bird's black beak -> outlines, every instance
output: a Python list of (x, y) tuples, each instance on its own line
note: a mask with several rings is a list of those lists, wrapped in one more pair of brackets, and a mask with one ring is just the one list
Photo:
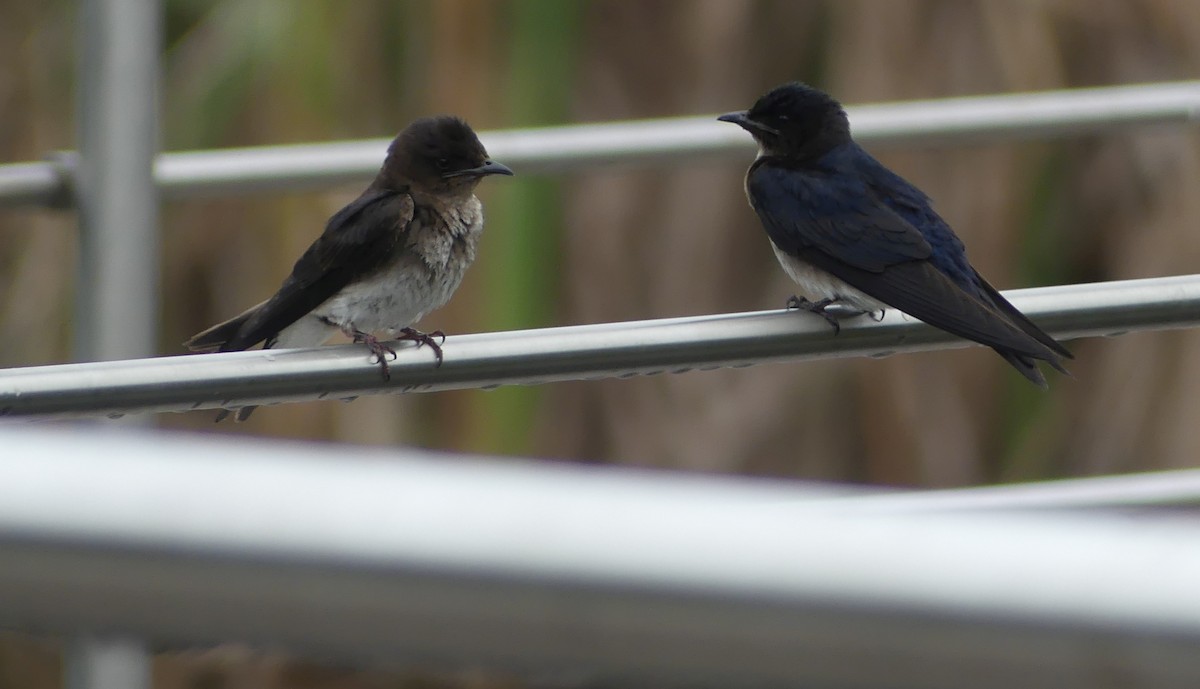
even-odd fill
[(479, 177), (490, 175), (506, 175), (510, 176), (514, 175), (513, 171), (505, 165), (487, 159), (481, 166), (473, 168), (448, 172), (443, 175), (444, 178), (450, 178), (469, 175)]
[(770, 127), (768, 127), (750, 118), (747, 111), (738, 111), (721, 115), (715, 119), (719, 121), (728, 122), (738, 125), (752, 134), (756, 134), (763, 133), (778, 136), (780, 132)]
[(738, 111), (721, 115), (715, 119), (719, 121), (734, 123), (744, 128), (748, 127), (747, 111)]

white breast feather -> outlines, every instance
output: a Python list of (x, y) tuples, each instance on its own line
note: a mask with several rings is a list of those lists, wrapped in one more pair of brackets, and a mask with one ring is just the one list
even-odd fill
[(387, 338), (394, 338), (401, 329), (412, 326), (428, 313), (445, 304), (459, 285), (466, 270), (474, 259), (476, 246), (483, 227), (482, 209), (478, 200), (473, 196), (468, 206), (452, 218), (445, 218), (466, 229), (458, 239), (442, 231), (429, 231), (415, 218), (408, 234), (408, 248), (390, 266), (371, 277), (351, 284), (315, 309), (306, 319), (324, 318), (345, 329), (354, 329)]
[(803, 296), (813, 301), (832, 299), (858, 310), (873, 312), (884, 310), (888, 307), (838, 278), (782, 251), (772, 242), (771, 246), (778, 260), (785, 271), (799, 286)]

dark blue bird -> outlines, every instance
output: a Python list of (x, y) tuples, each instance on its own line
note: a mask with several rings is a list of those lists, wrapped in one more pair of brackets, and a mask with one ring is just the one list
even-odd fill
[(805, 84), (791, 83), (776, 88), (760, 98), (750, 110), (726, 114), (717, 119), (737, 124), (752, 134), (761, 151), (746, 176), (746, 194), (764, 226), (782, 267), (800, 286), (806, 298), (793, 298), (788, 303), (823, 315), (837, 330), (837, 321), (825, 308), (836, 303), (863, 313), (895, 308), (938, 328), (992, 348), (1031, 381), (1043, 387), (1047, 384), (1036, 363), (1039, 359), (1065, 374), (1061, 359), (1073, 357), (1067, 349), (1035, 325), (994, 289), (969, 263), (964, 246), (945, 221), (932, 210), (928, 197), (866, 152), (851, 138), (848, 120), (842, 106), (830, 96)]

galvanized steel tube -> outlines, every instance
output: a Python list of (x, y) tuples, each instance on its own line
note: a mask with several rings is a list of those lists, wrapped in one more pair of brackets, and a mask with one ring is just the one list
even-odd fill
[[(778, 311), (691, 317), (456, 336), (446, 339), (444, 364), (435, 368), (431, 351), (400, 344), (387, 384), (363, 347), (350, 345), (301, 350), (273, 350), (8, 369), (0, 372), (0, 417), (62, 418), (173, 411), (325, 399), (346, 399), (360, 395), (429, 391), (682, 372), (698, 369), (849, 356), (885, 356), (902, 352), (967, 346), (971, 344), (892, 310), (878, 323), (865, 316), (846, 320), (837, 336), (822, 319), (806, 313)], [(1130, 331), (1200, 326), (1200, 276), (1173, 277), (1016, 290), (1005, 295), (1050, 334), (1064, 338), (1117, 335)]]
[[(934, 144), (1026, 138), (1035, 139), (1100, 132), (1129, 126), (1200, 121), (1200, 80), (852, 106), (848, 110), (857, 140), (871, 145)], [(556, 172), (603, 164), (644, 164), (704, 156), (740, 154), (753, 150), (749, 136), (706, 115), (702, 116), (486, 132), (480, 134), (490, 153), (523, 174)], [(376, 173), (389, 141), (383, 138), (357, 141), (169, 153), (159, 156), (155, 178), (166, 198), (292, 191), (365, 181)], [(65, 179), (48, 164), (25, 163), (0, 166), (0, 205), (38, 203), (47, 205), (61, 199)], [(64, 157), (68, 172), (72, 157)]]
[(1081, 689), (1118, 681), (1122, 686), (1191, 688), (1200, 685), (1200, 529), (1195, 522), (1105, 515), (861, 514), (806, 509), (810, 493), (789, 483), (679, 476), (603, 468), (450, 458), (408, 451), (198, 437), (146, 436), (7, 427), (0, 434), (0, 625), (62, 632), (119, 631), (170, 645), (241, 641), (350, 661), (504, 668), (607, 685), (635, 682), (714, 686), (903, 687), (1009, 689), (1016, 686)]

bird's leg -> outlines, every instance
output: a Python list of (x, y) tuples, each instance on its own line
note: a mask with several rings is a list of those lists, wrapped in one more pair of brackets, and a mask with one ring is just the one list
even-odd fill
[(835, 335), (840, 334), (840, 324), (837, 318), (828, 312), (825, 307), (835, 303), (836, 299), (826, 298), (815, 301), (811, 301), (806, 298), (792, 295), (788, 300), (786, 305), (788, 309), (798, 309), (807, 311), (819, 315), (833, 328)]
[(387, 360), (387, 355), (391, 355), (393, 361), (396, 357), (396, 352), (392, 349), (381, 342), (374, 335), (355, 329), (350, 334), (354, 342), (360, 344), (365, 344), (376, 359), (380, 365), (382, 377), (384, 381), (390, 381), (390, 372)]
[[(410, 327), (406, 327), (400, 330), (400, 336), (396, 339), (414, 341), (418, 347), (427, 345), (432, 349), (436, 357), (436, 366), (440, 367), (443, 361), (443, 353), (441, 345), (446, 339), (444, 332), (437, 330), (427, 333), (422, 332)], [(436, 342), (439, 337), (441, 342)]]

